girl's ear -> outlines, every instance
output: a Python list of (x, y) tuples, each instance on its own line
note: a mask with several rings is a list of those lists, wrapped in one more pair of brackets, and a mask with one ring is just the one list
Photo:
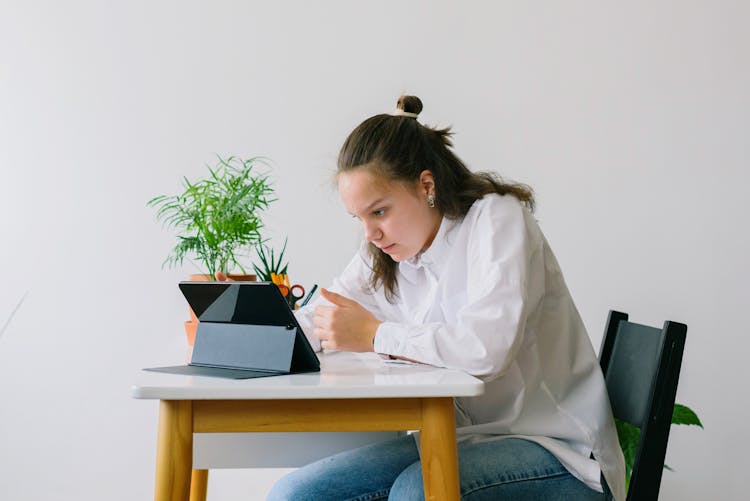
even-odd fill
[(435, 195), (435, 186), (434, 177), (431, 171), (424, 169), (420, 174), (418, 183), (419, 191), (426, 196)]

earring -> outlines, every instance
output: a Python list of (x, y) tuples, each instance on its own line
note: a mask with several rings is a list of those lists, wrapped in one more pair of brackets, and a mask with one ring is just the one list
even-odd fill
[(434, 208), (435, 206), (435, 196), (431, 194), (428, 197), (428, 205), (430, 208)]

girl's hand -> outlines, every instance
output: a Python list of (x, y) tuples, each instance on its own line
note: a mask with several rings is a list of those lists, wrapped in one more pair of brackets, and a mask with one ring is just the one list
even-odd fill
[(353, 300), (325, 289), (321, 289), (321, 295), (334, 305), (332, 306), (319, 305), (315, 308), (314, 317), (314, 329), (313, 333), (321, 342), (322, 349), (339, 350), (361, 352), (374, 351), (374, 339), (376, 331), (381, 322), (372, 315), (372, 313)]

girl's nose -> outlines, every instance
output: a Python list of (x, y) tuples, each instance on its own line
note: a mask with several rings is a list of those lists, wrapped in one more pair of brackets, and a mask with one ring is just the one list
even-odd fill
[(365, 234), (365, 238), (368, 242), (375, 243), (382, 238), (382, 232), (378, 227), (378, 226), (374, 224), (364, 223)]

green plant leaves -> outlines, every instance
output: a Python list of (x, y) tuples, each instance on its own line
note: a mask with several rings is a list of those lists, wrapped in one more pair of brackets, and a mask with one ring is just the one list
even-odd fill
[(282, 266), (282, 262), (287, 243), (287, 239), (286, 238), (283, 247), (276, 260), (273, 249), (263, 244), (259, 244), (256, 248), (256, 252), (261, 263), (261, 266), (253, 265), (253, 267), (260, 281), (272, 281), (272, 274), (286, 274), (287, 272), (288, 262)]
[(217, 155), (218, 161), (214, 167), (208, 167), (209, 176), (193, 182), (183, 177), (183, 193), (170, 196), (162, 195), (153, 198), (146, 203), (157, 209), (156, 218), (169, 228), (178, 231), (178, 242), (163, 264), (171, 266), (182, 264), (185, 257), (192, 257), (202, 263), (205, 272), (212, 275), (217, 271), (230, 272), (236, 267), (245, 272), (242, 261), (248, 258), (249, 250), (263, 242), (261, 231), (263, 224), (260, 215), (275, 199), (270, 198), (273, 190), (267, 175), (253, 172), (256, 165), (268, 165), (262, 157), (243, 159), (234, 156), (224, 159)]
[[(630, 480), (641, 433), (639, 428), (628, 423), (615, 418), (615, 423), (619, 441), (624, 456), (626, 468), (626, 492), (629, 487)], [(672, 416), (671, 423), (681, 425), (695, 425), (704, 428), (695, 412), (687, 406), (681, 404), (675, 403)], [(666, 464), (665, 468), (672, 471)]]
[(685, 405), (675, 403), (672, 418), (672, 424), (685, 425), (694, 425), (703, 428), (703, 426), (700, 420), (694, 411)]

